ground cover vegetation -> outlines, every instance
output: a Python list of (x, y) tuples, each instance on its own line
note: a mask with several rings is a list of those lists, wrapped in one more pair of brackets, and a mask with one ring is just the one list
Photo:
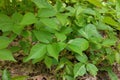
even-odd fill
[[(26, 64), (28, 63), (36, 65), (37, 64), (44, 64), (43, 70), (45, 67), (49, 70), (54, 69), (56, 80), (77, 80), (78, 77), (83, 76), (87, 74), (94, 76), (96, 76), (99, 71), (106, 71), (108, 74), (111, 80), (118, 80), (117, 75), (113, 71), (112, 66), (120, 63), (120, 42), (119, 40), (120, 36), (119, 32), (120, 28), (120, 0), (0, 0), (0, 61), (4, 62), (5, 61), (14, 62), (12, 63), (17, 63), (20, 57), (17, 57), (17, 55), (22, 55), (22, 61), (18, 64)], [(11, 77), (7, 69), (1, 69), (2, 76), (2, 80), (26, 80), (26, 76), (18, 77)]]

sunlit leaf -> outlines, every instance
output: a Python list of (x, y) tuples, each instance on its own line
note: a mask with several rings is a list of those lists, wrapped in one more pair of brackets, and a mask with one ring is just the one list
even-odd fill
[(86, 50), (89, 46), (89, 45), (88, 41), (82, 38), (75, 38), (77, 39), (73, 39), (68, 42), (68, 46), (72, 51), (76, 52), (81, 55), (82, 55), (82, 51)]
[(110, 25), (119, 30), (120, 30), (120, 26), (119, 26), (118, 22), (117, 22), (112, 18), (108, 16), (106, 16), (105, 18), (104, 16), (103, 22)]
[(62, 41), (66, 40), (66, 35), (61, 33), (56, 33), (55, 36), (57, 37), (58, 41)]
[(39, 9), (38, 13), (38, 17), (51, 17), (56, 15), (56, 11), (54, 9), (42, 8), (43, 9)]
[(102, 7), (103, 6), (101, 2), (99, 1), (101, 0), (89, 0), (87, 1), (94, 5), (98, 7)]
[(65, 47), (65, 44), (60, 42), (61, 43), (55, 43), (47, 45), (47, 50), (50, 56), (51, 56), (57, 60), (58, 60), (59, 54)]
[(2, 36), (0, 36), (0, 49), (2, 49), (7, 48), (10, 43), (10, 39), (6, 37)]
[(34, 14), (30, 12), (29, 12), (24, 15), (22, 20), (20, 24), (23, 25), (29, 25), (35, 23), (37, 20)]
[(39, 8), (51, 8), (52, 7), (48, 2), (47, 0), (32, 0), (38, 7)]
[(82, 63), (86, 63), (88, 60), (88, 58), (85, 54), (81, 55), (76, 54), (75, 56), (77, 60), (81, 62)]
[(52, 34), (46, 31), (38, 30), (40, 31), (33, 31), (34, 34), (38, 40), (45, 43), (49, 43), (52, 39)]
[(97, 68), (94, 64), (88, 63), (86, 67), (88, 72), (92, 75), (94, 76), (97, 75), (98, 68), (97, 70)]
[(11, 31), (13, 26), (13, 22), (12, 21), (8, 16), (4, 14), (0, 14), (0, 30), (4, 31), (2, 32), (7, 31)]
[(6, 49), (0, 49), (0, 60), (7, 60), (12, 61), (16, 61), (13, 56), (11, 51)]
[(86, 73), (86, 69), (84, 64), (80, 63), (76, 63), (78, 64), (75, 64), (74, 68), (73, 72), (74, 70), (74, 78), (78, 76), (82, 76)]
[(48, 27), (52, 28), (53, 29), (58, 30), (59, 28), (57, 21), (55, 18), (43, 18), (39, 20)]
[(24, 61), (25, 62), (29, 61), (31, 59), (37, 59), (41, 58), (45, 55), (47, 50), (46, 49), (46, 45), (45, 44), (41, 44), (39, 43), (37, 44), (32, 47), (29, 55)]

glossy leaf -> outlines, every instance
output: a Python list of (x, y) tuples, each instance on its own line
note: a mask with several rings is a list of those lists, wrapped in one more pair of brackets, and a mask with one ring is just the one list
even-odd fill
[(54, 9), (42, 8), (43, 9), (39, 9), (38, 13), (38, 17), (51, 17), (56, 15), (56, 11)]
[[(79, 30), (78, 32), (84, 37), (88, 39), (92, 39), (95, 38), (96, 40), (95, 41), (100, 42), (102, 40), (102, 36), (100, 34), (97, 30), (95, 26), (92, 24), (88, 24), (88, 25), (84, 27), (84, 28)], [(94, 42), (94, 40), (92, 41)]]
[(0, 49), (0, 60), (7, 60), (12, 61), (16, 61), (13, 56), (11, 51), (6, 49)]
[(35, 36), (40, 42), (49, 43), (52, 39), (52, 34), (46, 31), (38, 30), (40, 31), (33, 31), (33, 32)]
[(117, 52), (115, 52), (115, 59), (117, 63), (120, 63), (120, 54)]
[(48, 27), (52, 28), (53, 29), (58, 30), (59, 28), (58, 23), (57, 25), (57, 20), (54, 18), (43, 18), (39, 20)]
[(104, 16), (103, 22), (110, 25), (119, 30), (119, 28), (120, 30), (119, 25), (113, 18), (106, 16), (105, 18)]
[(0, 49), (2, 49), (7, 48), (10, 43), (10, 39), (6, 37), (2, 36), (0, 36)]
[(56, 33), (55, 36), (56, 36), (58, 41), (62, 41), (66, 40), (67, 37), (65, 37), (67, 36), (61, 33)]
[(65, 25), (67, 23), (68, 19), (67, 18), (68, 16), (64, 14), (57, 14), (56, 16), (58, 20), (59, 20), (62, 25)]
[(90, 74), (94, 76), (97, 75), (98, 68), (97, 70), (97, 68), (94, 64), (88, 63), (86, 66), (87, 70)]
[(3, 32), (7, 31), (11, 31), (13, 26), (12, 20), (6, 15), (4, 14), (0, 14), (0, 30), (4, 31)]
[(82, 63), (86, 63), (88, 61), (88, 57), (84, 54), (80, 55), (76, 54), (75, 56), (77, 60), (81, 62)]
[(24, 26), (20, 25), (20, 23), (23, 17), (22, 15), (16, 12), (17, 13), (15, 13), (12, 15), (13, 27), (12, 31), (17, 34), (19, 35), (22, 31), (24, 28)]
[(57, 61), (59, 56), (60, 51), (61, 51), (65, 48), (65, 44), (60, 42), (61, 43), (55, 43), (47, 45), (47, 50), (50, 56), (56, 59)]
[(52, 64), (53, 59), (47, 56), (46, 56), (44, 61), (47, 67), (50, 68)]
[(102, 7), (103, 6), (101, 2), (99, 1), (101, 0), (89, 0), (87, 1), (94, 5), (98, 7)]
[(89, 46), (89, 45), (88, 41), (83, 38), (78, 38), (71, 40), (68, 42), (68, 46), (72, 51), (76, 52), (81, 55), (82, 55), (82, 51), (86, 50)]
[(116, 9), (117, 17), (120, 18), (120, 0), (116, 0)]
[(113, 46), (111, 45), (115, 45), (116, 41), (117, 40), (111, 39), (107, 39), (103, 41), (102, 45), (108, 47)]
[(35, 23), (37, 20), (34, 14), (30, 12), (29, 12), (24, 15), (22, 20), (20, 24), (23, 25), (29, 25)]
[(82, 76), (86, 73), (86, 69), (84, 64), (80, 63), (76, 63), (78, 64), (75, 64), (74, 68), (73, 72), (74, 70), (74, 78), (78, 76)]
[(37, 44), (32, 47), (29, 55), (24, 61), (25, 62), (29, 61), (31, 59), (36, 59), (41, 58), (46, 54), (47, 50), (46, 49), (46, 45), (45, 44), (41, 44), (39, 43)]
[(39, 8), (51, 8), (52, 7), (48, 2), (47, 0), (32, 0), (37, 6)]

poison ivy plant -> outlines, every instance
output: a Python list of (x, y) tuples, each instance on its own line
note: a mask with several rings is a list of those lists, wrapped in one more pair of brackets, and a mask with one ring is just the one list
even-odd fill
[[(102, 67), (113, 66), (115, 62), (116, 63), (120, 63), (120, 53), (119, 55), (120, 49), (119, 41), (120, 19), (120, 0), (20, 0), (22, 1), (16, 0), (0, 0), (0, 60), (15, 61), (14, 57), (17, 57), (12, 54), (20, 51), (24, 52), (22, 53), (23, 57), (24, 55), (23, 62), (28, 62), (32, 60), (33, 63), (39, 63), (43, 62), (46, 66), (46, 67), (50, 69), (54, 66), (55, 72), (58, 73), (59, 79), (62, 77), (63, 80), (73, 80), (80, 76), (84, 76), (86, 74), (90, 74), (94, 76), (98, 74), (97, 73), (100, 69)], [(112, 80), (117, 80), (117, 78), (113, 72), (111, 70), (113, 69), (109, 68), (111, 69), (107, 70), (108, 74)], [(13, 78), (14, 80), (19, 79), (26, 79), (24, 78), (26, 77), (22, 76), (21, 77), (17, 77)], [(6, 73), (6, 71), (2, 71), (4, 72), (3, 79), (7, 80)], [(16, 42), (18, 44), (13, 44)], [(114, 76), (116, 77), (111, 77)]]

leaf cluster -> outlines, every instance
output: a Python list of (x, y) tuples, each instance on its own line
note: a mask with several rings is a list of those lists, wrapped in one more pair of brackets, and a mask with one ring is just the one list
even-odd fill
[[(24, 62), (32, 61), (32, 63), (44, 62), (44, 63), (49, 69), (53, 67), (51, 66), (56, 66), (56, 72), (59, 72), (59, 70), (63, 70), (63, 73), (58, 74), (64, 79), (62, 80), (73, 80), (77, 78), (79, 76), (83, 76), (88, 73), (94, 76), (97, 75), (98, 70), (106, 70), (112, 79), (114, 80), (114, 78), (110, 75), (114, 74), (111, 69), (112, 68), (106, 69), (106, 67), (111, 67), (115, 62), (120, 63), (120, 57), (119, 48), (120, 50), (118, 31), (119, 33), (120, 27), (120, 1), (118, 0), (21, 0), (23, 1), (15, 0), (0, 0), (0, 60), (5, 60), (16, 61), (18, 60), (15, 60), (13, 55), (17, 52), (22, 51), (24, 56), (23, 61)], [(17, 45), (12, 45), (12, 44), (17, 38)]]

